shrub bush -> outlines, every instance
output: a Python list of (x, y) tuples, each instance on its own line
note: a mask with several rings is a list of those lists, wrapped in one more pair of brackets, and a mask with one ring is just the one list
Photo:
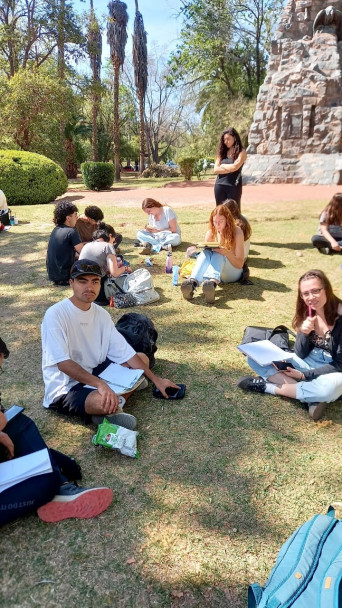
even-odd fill
[(181, 173), (177, 170), (164, 164), (153, 163), (142, 172), (142, 177), (146, 178), (153, 177), (179, 177)]
[(193, 175), (195, 166), (197, 162), (197, 158), (188, 156), (178, 160), (178, 163), (180, 167), (181, 172), (184, 176), (186, 181), (190, 181), (192, 176)]
[(68, 182), (65, 174), (62, 168), (53, 161), (42, 155), (25, 151), (11, 150), (0, 150), (0, 188), (5, 193), (7, 200), (9, 206), (16, 205), (44, 204), (53, 201), (59, 196), (65, 193), (68, 186)]
[(86, 162), (81, 164), (81, 169), (83, 180), (87, 188), (92, 190), (96, 190), (107, 189), (111, 187), (114, 181), (115, 171), (114, 164), (110, 163), (100, 162)]

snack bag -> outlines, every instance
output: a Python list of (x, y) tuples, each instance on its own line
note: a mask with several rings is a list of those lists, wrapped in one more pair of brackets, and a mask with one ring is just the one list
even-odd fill
[(137, 448), (137, 438), (138, 432), (129, 430), (119, 426), (111, 424), (105, 417), (103, 421), (98, 427), (97, 433), (93, 437), (92, 441), (93, 445), (100, 445), (109, 449), (116, 450), (122, 454), (134, 458), (138, 458), (139, 454)]

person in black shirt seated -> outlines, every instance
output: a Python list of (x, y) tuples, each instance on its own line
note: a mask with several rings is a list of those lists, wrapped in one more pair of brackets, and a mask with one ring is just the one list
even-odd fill
[(80, 253), (83, 246), (79, 233), (75, 227), (78, 216), (78, 209), (73, 203), (67, 200), (64, 200), (57, 203), (54, 210), (54, 216), (53, 220), (56, 225), (50, 236), (48, 245), (46, 263), (49, 280), (56, 285), (69, 286), (70, 270), (75, 260), (75, 252)]

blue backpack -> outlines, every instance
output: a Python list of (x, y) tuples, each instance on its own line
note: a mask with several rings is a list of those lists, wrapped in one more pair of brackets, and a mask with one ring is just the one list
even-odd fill
[(254, 584), (249, 587), (248, 594), (248, 608), (342, 608), (342, 521), (336, 520), (334, 509), (330, 506), (326, 515), (317, 515), (297, 529), (282, 547), (278, 555), (277, 561), (264, 587)]

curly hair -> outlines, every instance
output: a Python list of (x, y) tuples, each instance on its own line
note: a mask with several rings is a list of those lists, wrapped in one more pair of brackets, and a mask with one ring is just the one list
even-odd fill
[(236, 239), (236, 228), (235, 221), (230, 211), (226, 205), (219, 205), (212, 211), (209, 220), (209, 229), (213, 236), (214, 240), (218, 238), (218, 234), (213, 222), (213, 218), (217, 215), (223, 216), (226, 220), (226, 225), (224, 229), (220, 234), (221, 240), (221, 244), (229, 250), (231, 250), (235, 247)]
[(332, 198), (328, 204), (323, 211), (325, 214), (325, 218), (324, 223), (329, 225), (333, 225), (342, 226), (342, 193), (336, 193)]
[(64, 224), (67, 217), (78, 211), (78, 209), (73, 203), (68, 200), (64, 200), (57, 203), (54, 210), (53, 222), (54, 222), (56, 226), (60, 226)]
[(98, 207), (94, 205), (90, 205), (85, 208), (84, 215), (90, 219), (95, 220), (93, 221), (99, 222), (103, 220), (104, 216), (102, 210)]
[(143, 200), (142, 205), (142, 209), (153, 208), (153, 207), (160, 208), (164, 206), (159, 202), (152, 198), (147, 198)]
[(333, 325), (337, 315), (338, 305), (342, 302), (338, 297), (334, 295), (330, 281), (322, 271), (313, 269), (308, 271), (299, 278), (298, 285), (298, 289), (295, 314), (293, 318), (292, 325), (297, 331), (305, 319), (308, 315), (308, 308), (301, 294), (301, 283), (306, 280), (313, 279), (318, 279), (325, 291), (326, 298), (326, 302), (324, 306), (324, 313), (326, 320), (329, 325)]
[(116, 235), (114, 228), (111, 225), (107, 224), (101, 222), (97, 230), (95, 231), (94, 232), (92, 237), (93, 241), (97, 240), (98, 239), (103, 239), (103, 241), (108, 242), (109, 242), (111, 234), (114, 238)]
[(241, 213), (239, 209), (238, 205), (235, 200), (231, 199), (227, 199), (227, 200), (223, 202), (223, 205), (227, 207), (230, 211), (235, 221), (235, 224), (240, 227), (244, 235), (244, 241), (247, 241), (251, 236), (252, 231), (250, 225), (248, 221)]
[(243, 147), (239, 133), (232, 127), (227, 127), (221, 134), (217, 149), (217, 156), (221, 161), (227, 157), (228, 149), (224, 141), (224, 136), (227, 134), (231, 135), (234, 139), (234, 143), (232, 147), (232, 158), (234, 162), (238, 157), (243, 148)]

